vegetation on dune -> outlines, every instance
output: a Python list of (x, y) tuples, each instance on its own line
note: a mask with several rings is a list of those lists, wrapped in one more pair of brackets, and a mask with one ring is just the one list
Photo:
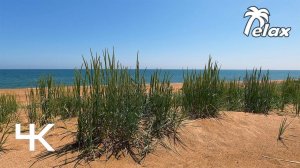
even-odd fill
[(287, 118), (285, 118), (287, 117), (283, 118), (280, 124), (279, 128), (278, 137), (277, 135), (277, 140), (283, 141), (282, 140), (284, 139), (283, 136), (285, 132), (291, 123), (292, 122), (287, 123)]
[(244, 90), (242, 82), (239, 80), (233, 80), (225, 83), (224, 96), (225, 94), (224, 103), (225, 109), (231, 111), (239, 111), (243, 109), (244, 105)]
[(197, 118), (216, 117), (219, 113), (219, 109), (221, 105), (221, 99), (224, 81), (220, 79), (219, 73), (220, 69), (216, 63), (212, 63), (210, 56), (208, 63), (205, 67), (203, 71), (198, 74), (194, 70), (192, 73), (186, 72), (184, 76), (184, 80), (182, 90), (183, 97), (182, 100), (182, 107), (189, 117), (193, 118)]
[(296, 79), (289, 76), (288, 76), (286, 80), (282, 83), (281, 92), (281, 98), (282, 96), (281, 105), (281, 110), (283, 110), (286, 105), (289, 104), (293, 104), (295, 111), (296, 115), (300, 116), (299, 115), (300, 111), (300, 79)]
[[(273, 82), (269, 79), (269, 73), (264, 73), (260, 70), (255, 69), (251, 72), (247, 72), (243, 81), (238, 80), (228, 81), (220, 79), (220, 67), (209, 58), (208, 63), (200, 73), (188, 71), (184, 72), (184, 81), (181, 90), (174, 91), (170, 82), (170, 74), (163, 74), (158, 70), (151, 74), (150, 83), (146, 85), (144, 74), (139, 67), (139, 63), (137, 58), (135, 73), (133, 73), (116, 61), (114, 52), (111, 56), (106, 49), (101, 56), (91, 54), (90, 62), (83, 59), (82, 69), (76, 70), (74, 77), (74, 85), (70, 87), (57, 84), (51, 76), (42, 77), (37, 83), (37, 87), (28, 91), (27, 96), (27, 114), (29, 123), (35, 123), (41, 126), (59, 119), (66, 119), (72, 117), (77, 117), (77, 129), (75, 141), (71, 148), (80, 151), (79, 157), (88, 160), (92, 160), (98, 157), (104, 156), (108, 159), (113, 156), (119, 158), (124, 152), (129, 153), (136, 162), (143, 160), (155, 147), (158, 143), (164, 145), (163, 139), (168, 138), (180, 143), (178, 129), (186, 116), (193, 119), (200, 118), (217, 117), (221, 109), (267, 114), (271, 110), (275, 108), (283, 108), (288, 104), (293, 104), (298, 115), (300, 104), (300, 81), (289, 77), (282, 84)], [(286, 121), (283, 121), (277, 138), (280, 139), (286, 128)], [(5, 118), (0, 114), (0, 122)], [(16, 99), (10, 98), (12, 104)], [(0, 103), (8, 101), (3, 101), (0, 96)]]
[(17, 113), (18, 105), (16, 99), (16, 97), (12, 95), (0, 95), (0, 152), (3, 152), (4, 150), (5, 144), (7, 140), (11, 126), (10, 125), (11, 121), (15, 118), (16, 111)]
[(5, 144), (9, 135), (9, 132), (11, 127), (8, 125), (10, 125), (10, 121), (7, 121), (7, 123), (3, 125), (0, 126), (0, 154), (5, 151)]
[(26, 94), (27, 102), (27, 107), (26, 109), (29, 123), (34, 123), (38, 124), (42, 126), (48, 123), (53, 122), (56, 117), (61, 117), (59, 118), (64, 119), (77, 116), (76, 111), (77, 106), (78, 106), (75, 92), (74, 87), (70, 87), (62, 85), (57, 84), (52, 76), (48, 76), (40, 78), (35, 89), (31, 88)]
[(101, 156), (105, 154), (109, 157), (114, 156), (118, 158), (125, 148), (135, 159), (137, 157), (133, 148), (136, 146), (138, 151), (144, 146), (139, 130), (140, 119), (144, 109), (143, 105), (146, 99), (145, 91), (146, 89), (144, 79), (139, 74), (139, 69), (137, 64), (137, 69), (134, 80), (131, 77), (128, 70), (115, 61), (114, 54), (111, 59), (107, 51), (105, 51), (103, 56), (104, 62), (103, 64), (98, 56), (92, 58), (91, 64), (84, 60), (85, 74), (76, 77), (82, 78), (75, 81), (78, 82), (75, 86), (82, 86), (83, 92), (81, 102), (81, 106), (78, 117), (78, 122), (77, 143), (83, 154), (89, 157)]
[[(114, 53), (111, 57), (106, 49), (101, 60), (99, 56), (93, 57), (90, 64), (84, 60), (84, 70), (79, 71), (76, 77), (75, 87), (78, 92), (78, 97), (81, 97), (80, 106), (78, 113), (78, 129), (76, 143), (81, 151), (81, 155), (88, 159), (92, 159), (105, 155), (108, 159), (112, 156), (118, 158), (121, 154), (125, 152), (129, 153), (136, 162), (140, 162), (154, 147), (155, 142), (165, 137), (176, 137), (178, 128), (182, 120), (178, 112), (178, 107), (174, 100), (169, 78), (166, 77), (160, 82), (157, 72), (152, 75), (149, 92), (147, 91), (143, 74), (140, 74), (139, 64), (137, 60), (135, 74), (131, 75), (128, 69), (117, 62), (116, 63)], [(80, 86), (83, 92), (79, 94)]]
[(38, 105), (37, 101), (38, 103), (36, 92), (31, 88), (26, 94), (27, 103), (26, 110), (28, 119), (28, 123), (37, 123), (38, 121)]
[(162, 80), (159, 78), (160, 74), (157, 70), (151, 77), (149, 92), (146, 104), (146, 109), (143, 117), (145, 121), (148, 128), (147, 132), (149, 132), (151, 136), (153, 136), (156, 138), (162, 138), (163, 136), (167, 136), (174, 135), (174, 138), (176, 138), (178, 128), (183, 119), (183, 115), (179, 112), (180, 104), (180, 100), (178, 100), (178, 93), (174, 93), (172, 86), (170, 84), (170, 76), (165, 73)]
[(244, 98), (245, 103), (244, 105), (244, 109), (246, 112), (261, 113), (268, 114), (268, 113), (272, 107), (272, 103), (274, 99), (275, 88), (275, 84), (270, 80), (269, 75), (269, 71), (265, 74), (262, 73), (261, 69), (259, 70), (255, 69), (249, 74), (247, 70), (244, 80), (244, 88), (245, 86), (244, 93)]
[(16, 97), (12, 95), (0, 95), (0, 124), (6, 123), (10, 118), (13, 115), (17, 112), (18, 106), (16, 99)]

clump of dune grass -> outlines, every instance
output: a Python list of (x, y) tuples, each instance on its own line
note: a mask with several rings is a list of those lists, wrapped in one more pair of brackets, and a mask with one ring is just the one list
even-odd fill
[(179, 126), (183, 119), (183, 115), (179, 111), (179, 107), (180, 103), (176, 96), (177, 93), (174, 93), (171, 85), (170, 84), (170, 77), (167, 73), (163, 75), (162, 79), (160, 79), (160, 71), (155, 71), (151, 77), (150, 86), (148, 96), (146, 104), (146, 110), (144, 113), (144, 115), (148, 131), (153, 137), (158, 138), (163, 138), (164, 136), (168, 136), (172, 135), (173, 138), (179, 138), (176, 137)]
[(294, 107), (296, 115), (300, 116), (299, 115), (300, 107), (300, 79), (296, 79), (289, 76), (288, 76), (286, 80), (282, 83), (281, 91), (282, 95), (281, 93), (282, 100), (281, 109), (282, 111), (287, 104), (292, 104)]
[(290, 76), (288, 76), (286, 80), (285, 79), (283, 83), (282, 84), (282, 90), (281, 88), (282, 96), (281, 94), (282, 98), (282, 101), (281, 110), (283, 110), (285, 105), (286, 105), (293, 102), (294, 97), (295, 93), (295, 86), (294, 79)]
[(37, 123), (41, 126), (51, 122), (58, 118), (65, 119), (77, 116), (78, 99), (75, 93), (74, 87), (70, 87), (56, 83), (54, 78), (50, 75), (39, 78), (37, 85), (35, 89), (31, 88), (26, 95), (27, 99), (27, 114), (29, 123)]
[(234, 80), (225, 83), (225, 104), (225, 106), (226, 110), (233, 111), (238, 111), (243, 109), (244, 105), (244, 90), (242, 82), (241, 82), (239, 78), (239, 80), (234, 79)]
[(55, 93), (56, 89), (54, 80), (52, 76), (50, 75), (46, 76), (39, 79), (37, 89), (36, 87), (36, 91), (39, 97), (38, 98), (41, 110), (41, 115), (39, 119), (40, 125), (44, 125), (50, 123), (48, 122), (52, 122), (54, 117), (56, 116), (56, 112), (55, 110), (56, 106), (55, 101)]
[(15, 118), (16, 111), (17, 113), (18, 105), (16, 99), (16, 97), (12, 95), (0, 95), (0, 152), (3, 152), (5, 149), (5, 144), (7, 140), (9, 133), (10, 129), (10, 125), (11, 121)]
[(140, 72), (138, 59), (135, 72), (132, 75), (129, 70), (116, 61), (114, 54), (111, 56), (106, 49), (101, 57), (99, 56), (93, 57), (90, 63), (84, 59), (83, 69), (76, 72), (74, 90), (74, 97), (77, 101), (78, 124), (76, 140), (75, 146), (79, 147), (80, 155), (88, 160), (92, 160), (98, 157), (104, 156), (108, 159), (113, 156), (118, 158), (124, 153), (128, 153), (136, 162), (140, 162), (154, 147), (157, 141), (165, 137), (176, 137), (178, 128), (182, 120), (181, 116), (178, 112), (178, 99), (174, 99), (172, 89), (170, 85), (170, 80), (166, 75), (161, 82), (157, 71), (152, 75), (149, 89), (147, 90), (145, 82), (144, 75)]
[(38, 109), (38, 102), (36, 93), (34, 89), (32, 88), (31, 87), (27, 93), (26, 91), (26, 98), (27, 102), (26, 111), (27, 113), (28, 123), (37, 123), (39, 118)]
[(192, 118), (197, 118), (216, 117), (219, 113), (219, 109), (221, 105), (221, 100), (223, 85), (223, 80), (220, 79), (219, 73), (220, 69), (216, 63), (212, 63), (210, 56), (208, 63), (203, 70), (199, 74), (194, 71), (190, 73), (189, 72), (185, 73), (184, 77), (184, 81), (182, 89), (183, 98), (182, 103), (182, 107), (185, 112)]
[(294, 90), (295, 88), (294, 92), (292, 102), (293, 105), (295, 110), (295, 113), (298, 117), (300, 114), (300, 79), (298, 79), (294, 81)]
[(55, 106), (54, 113), (57, 118), (58, 115), (61, 119), (65, 119), (77, 116), (77, 110), (78, 106), (77, 102), (78, 102), (74, 89), (74, 88), (62, 85), (58, 85), (57, 87), (56, 85), (56, 92), (55, 90), (56, 95), (53, 101), (54, 103), (55, 101)]
[(5, 124), (1, 124), (0, 127), (0, 154), (6, 150), (5, 145), (7, 141), (7, 139), (10, 133), (10, 127), (11, 129), (10, 125), (11, 121), (10, 123), (11, 120), (9, 120), (11, 119), (7, 120)]
[(78, 125), (77, 142), (83, 154), (89, 157), (99, 157), (103, 155), (106, 155), (108, 159), (112, 156), (119, 157), (125, 151), (129, 153), (136, 161), (139, 160), (140, 154), (145, 154), (144, 149), (144, 141), (140, 129), (141, 116), (142, 116), (146, 99), (145, 88), (146, 90), (145, 83), (143, 76), (140, 77), (138, 63), (134, 78), (131, 77), (128, 70), (115, 61), (114, 54), (111, 58), (106, 50), (103, 56), (103, 64), (98, 56), (92, 58), (91, 64), (84, 60), (85, 73), (82, 79), (76, 79), (77, 84), (75, 86), (82, 86), (83, 90), (82, 98), (84, 99), (78, 117)]
[(55, 103), (55, 98), (57, 91), (53, 77), (50, 75), (46, 76), (44, 76), (39, 79), (37, 83), (37, 85), (35, 89), (31, 88), (26, 94), (27, 101), (27, 105), (26, 110), (27, 110), (28, 122), (31, 123), (35, 123), (40, 125), (41, 126), (53, 121), (54, 117), (56, 116), (56, 112), (55, 110), (57, 107), (57, 103)]
[(287, 117), (283, 118), (280, 124), (279, 128), (278, 137), (277, 135), (277, 140), (283, 140), (283, 136), (286, 130), (289, 126), (291, 123), (292, 122), (287, 123), (287, 118), (285, 118)]
[(0, 124), (6, 123), (10, 118), (11, 117), (17, 112), (18, 106), (16, 99), (16, 97), (12, 95), (0, 95)]
[(246, 77), (244, 79), (244, 84), (245, 88), (244, 90), (244, 94), (245, 100), (244, 98), (245, 103), (244, 107), (246, 112), (261, 113), (268, 114), (269, 110), (272, 108), (272, 104), (274, 97), (275, 87), (274, 83), (272, 83), (269, 77), (269, 73), (267, 70), (267, 73), (263, 74), (261, 70), (254, 69), (250, 74), (249, 74), (248, 70), (246, 73)]
[(296, 113), (297, 117), (298, 116), (300, 115), (300, 85), (298, 85), (297, 92), (296, 101), (295, 99), (294, 105)]

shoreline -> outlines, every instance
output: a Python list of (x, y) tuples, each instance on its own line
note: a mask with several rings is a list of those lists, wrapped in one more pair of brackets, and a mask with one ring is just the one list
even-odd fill
[[(4, 90), (4, 92), (6, 91), (10, 92), (8, 91), (20, 90), (24, 90), (34, 88), (36, 87), (19, 87), (17, 88), (0, 88), (0, 95)], [(171, 82), (171, 85), (176, 88), (173, 89), (176, 89), (177, 87), (182, 85), (184, 83), (182, 82)], [(280, 83), (286, 80), (269, 80), (272, 82)], [(74, 85), (64, 85), (67, 87), (71, 87)], [(232, 81), (230, 80), (225, 80), (225, 82)], [(146, 83), (146, 86), (150, 84), (148, 83)], [(242, 80), (239, 81), (242, 82)]]
[[(8, 94), (15, 95), (18, 102), (24, 104), (22, 103), (26, 103), (26, 93), (30, 90), (28, 89), (32, 89), (29, 87), (27, 88), (0, 88), (0, 95), (3, 94)], [(173, 86), (174, 91), (178, 91), (182, 87), (183, 83), (171, 83), (171, 86)], [(283, 82), (285, 80), (271, 80), (272, 82), (279, 83)], [(146, 87), (149, 87), (149, 84), (146, 84)], [(67, 87), (71, 87), (74, 85), (69, 85), (71, 86), (67, 86)], [(35, 89), (34, 87), (33, 89)]]
[[(17, 102), (22, 103), (26, 103), (26, 93), (32, 88), (28, 87), (30, 88), (17, 88), (5, 89), (1, 89), (0, 87), (0, 95), (5, 94), (9, 94), (14, 95), (16, 96)], [(172, 86), (175, 91), (180, 89), (181, 88), (183, 83), (171, 83)], [(146, 87), (150, 86), (148, 85), (150, 84), (146, 84)], [(73, 86), (69, 86), (67, 87), (71, 87)], [(34, 87), (33, 89), (35, 89)]]

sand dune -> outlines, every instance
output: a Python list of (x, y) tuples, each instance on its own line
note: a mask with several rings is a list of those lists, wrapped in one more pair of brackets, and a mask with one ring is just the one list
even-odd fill
[[(241, 112), (223, 112), (221, 116), (217, 119), (210, 119), (186, 121), (183, 125), (180, 131), (181, 137), (185, 146), (180, 145), (174, 146), (172, 144), (173, 150), (168, 150), (160, 146), (143, 161), (141, 165), (136, 164), (128, 155), (119, 160), (113, 159), (106, 162), (103, 158), (89, 163), (91, 167), (182, 167), (299, 167), (300, 164), (281, 161), (272, 158), (276, 158), (293, 161), (300, 161), (300, 119), (289, 117), (288, 120), (293, 121), (285, 135), (285, 140), (282, 142), (276, 140), (279, 125), (283, 117), (273, 114), (267, 116), (263, 115), (248, 114)], [(9, 138), (7, 146), (10, 150), (0, 156), (0, 167), (28, 167), (36, 161), (33, 167), (51, 167), (63, 164), (72, 157), (77, 156), (78, 153), (68, 154), (58, 158), (54, 156), (37, 160), (36, 156), (45, 150), (41, 143), (36, 143), (37, 150), (34, 152), (28, 152), (28, 141), (24, 140), (15, 140), (13, 133)], [(62, 140), (66, 131), (57, 127), (64, 125), (59, 121), (56, 126), (46, 137), (47, 140), (56, 150), (62, 145), (73, 141), (74, 136), (70, 136)], [(66, 122), (68, 128), (74, 131), (75, 119), (71, 119)], [(68, 167), (73, 167), (75, 162), (63, 166)], [(89, 166), (85, 163), (79, 167), (87, 167)], [(263, 156), (272, 157), (267, 159)]]
[[(169, 150), (159, 145), (153, 153), (149, 154), (146, 158), (140, 165), (135, 163), (127, 154), (118, 160), (113, 158), (108, 161), (103, 157), (88, 164), (82, 161), (80, 167), (105, 167), (109, 168), (118, 167), (147, 167), (152, 168), (161, 167), (300, 167), (300, 119), (288, 115), (288, 122), (292, 121), (292, 123), (285, 133), (283, 142), (277, 140), (278, 129), (281, 121), (284, 117), (273, 113), (267, 116), (240, 112), (222, 112), (219, 118), (213, 119), (186, 120), (180, 130), (180, 136), (184, 145), (180, 145), (168, 144), (173, 150)], [(77, 152), (65, 154), (60, 157), (53, 155), (46, 157), (39, 157), (46, 149), (38, 142), (36, 142), (36, 151), (29, 153), (29, 144), (28, 140), (16, 140), (13, 132), (8, 139), (6, 146), (8, 150), (4, 153), (0, 154), (0, 167), (37, 167), (35, 168), (60, 166), (67, 167), (73, 167), (77, 161), (67, 163), (78, 156)], [(63, 146), (74, 141), (75, 135), (67, 132), (76, 132), (76, 118), (64, 121), (55, 122), (55, 127), (46, 135), (46, 139), (57, 152)], [(25, 92), (28, 89), (8, 89), (4, 90), (0, 90), (0, 94), (7, 93), (16, 94), (19, 102), (25, 103), (26, 99)], [(20, 119), (23, 121), (25, 117), (24, 111), (20, 111)], [(173, 84), (175, 89), (179, 89), (182, 84)], [(60, 128), (61, 126), (66, 127), (68, 130)], [(24, 129), (29, 126), (23, 126)], [(294, 163), (289, 161), (295, 161)]]

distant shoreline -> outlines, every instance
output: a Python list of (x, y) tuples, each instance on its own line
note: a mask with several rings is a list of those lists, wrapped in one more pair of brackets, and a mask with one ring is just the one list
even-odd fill
[[(9, 91), (20, 90), (27, 90), (32, 88), (36, 88), (34, 87), (24, 87), (8, 88), (1, 88), (0, 86), (0, 94), (3, 92)], [(183, 83), (184, 82), (171, 82), (171, 85), (175, 88), (173, 89), (178, 89), (179, 85), (181, 87)], [(279, 83), (285, 80), (270, 80), (273, 82)], [(64, 85), (67, 87), (71, 87), (75, 85), (73, 85)], [(224, 80), (227, 81), (231, 81), (229, 80)], [(147, 82), (146, 85), (149, 85)], [(243, 81), (241, 80), (240, 80), (241, 82)]]
[[(0, 70), (0, 89), (14, 89), (35, 87), (38, 81), (41, 77), (49, 75), (53, 76), (54, 80), (58, 83), (66, 85), (73, 85), (74, 81), (74, 69), (67, 69), (61, 70), (57, 69), (53, 70), (49, 70), (45, 69), (41, 70), (31, 69), (33, 70)], [(300, 70), (269, 70), (269, 76), (271, 80), (284, 80), (290, 74), (291, 77), (300, 78)], [(182, 83), (184, 80), (184, 75), (185, 69), (160, 69), (161, 75), (162, 77), (165, 73), (170, 75), (170, 82), (175, 83)], [(221, 79), (229, 80), (240, 79), (242, 80), (246, 73), (246, 70), (220, 70), (220, 75), (219, 73)], [(146, 83), (150, 82), (151, 75), (156, 69), (148, 69), (145, 71), (140, 69), (140, 73), (144, 75)], [(130, 74), (134, 75), (135, 70), (129, 70)], [(200, 72), (200, 69), (195, 71)], [(263, 71), (264, 74), (267, 71)]]
[[(4, 89), (0, 88), (0, 95), (3, 94), (9, 94), (16, 95), (17, 101), (21, 103), (26, 103), (26, 94), (29, 90), (30, 89), (32, 88), (30, 87), (26, 87), (28, 88), (6, 88)], [(181, 88), (183, 84), (184, 83), (171, 83), (172, 86), (175, 91), (181, 89)], [(273, 82), (279, 83), (285, 80), (270, 80)], [(149, 86), (147, 83), (146, 86)], [(72, 85), (69, 86), (72, 87)]]

